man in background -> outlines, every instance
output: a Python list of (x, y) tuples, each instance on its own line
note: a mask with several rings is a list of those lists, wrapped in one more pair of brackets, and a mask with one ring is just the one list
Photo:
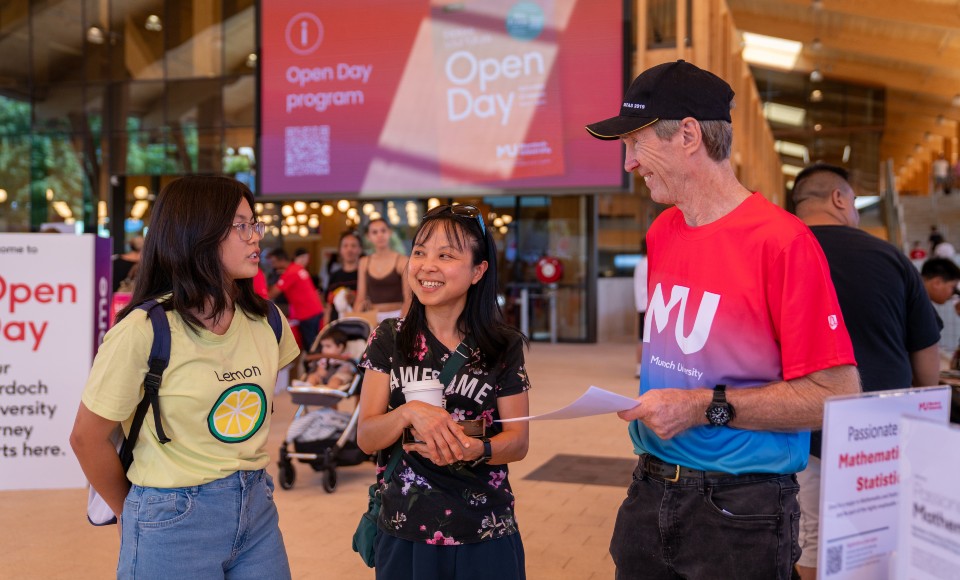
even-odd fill
[[(939, 359), (938, 344), (940, 333), (935, 312), (927, 297), (921, 277), (909, 259), (894, 246), (859, 229), (859, 213), (855, 206), (855, 193), (848, 181), (848, 173), (842, 168), (824, 164), (816, 164), (806, 168), (796, 178), (792, 194), (797, 216), (808, 225), (820, 244), (827, 259), (844, 319), (852, 341), (864, 392), (939, 384)], [(800, 541), (802, 552), (797, 568), (802, 580), (816, 579), (822, 431), (812, 433), (808, 467), (797, 475), (801, 486), (799, 497), (801, 510)]]
[(289, 305), (288, 318), (297, 321), (302, 343), (302, 349), (305, 353), (309, 352), (320, 330), (323, 312), (323, 306), (316, 287), (312, 281), (308, 272), (300, 265), (291, 261), (288, 254), (281, 248), (276, 248), (267, 255), (272, 269), (282, 272), (278, 280), (268, 291), (269, 296), (272, 300), (283, 293)]
[(936, 304), (945, 304), (953, 295), (960, 280), (960, 267), (950, 259), (937, 257), (927, 260), (923, 265), (920, 273), (929, 298)]

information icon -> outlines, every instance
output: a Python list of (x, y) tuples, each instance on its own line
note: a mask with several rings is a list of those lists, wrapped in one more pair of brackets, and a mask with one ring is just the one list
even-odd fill
[(323, 41), (324, 29), (322, 22), (316, 15), (308, 12), (303, 12), (296, 15), (288, 22), (285, 33), (286, 42), (291, 51), (299, 55), (308, 55), (314, 52)]

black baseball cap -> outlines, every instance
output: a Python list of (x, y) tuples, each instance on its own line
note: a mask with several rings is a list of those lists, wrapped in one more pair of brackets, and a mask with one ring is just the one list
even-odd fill
[(730, 108), (734, 92), (726, 82), (717, 76), (683, 60), (658, 65), (646, 70), (635, 79), (626, 92), (619, 115), (587, 126), (586, 130), (594, 137), (604, 140), (615, 140), (626, 134), (643, 128), (659, 120), (678, 120), (688, 117), (703, 121), (710, 120), (731, 121)]

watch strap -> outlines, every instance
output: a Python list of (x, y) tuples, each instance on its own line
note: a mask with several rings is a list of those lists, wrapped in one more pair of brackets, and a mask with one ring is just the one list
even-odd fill
[(471, 463), (471, 467), (476, 467), (488, 463), (492, 458), (492, 445), (490, 439), (486, 437), (484, 437), (478, 440), (481, 441), (483, 445), (483, 451), (481, 456)]
[(713, 398), (713, 403), (727, 403), (725, 391), (727, 385), (719, 384), (714, 387)]

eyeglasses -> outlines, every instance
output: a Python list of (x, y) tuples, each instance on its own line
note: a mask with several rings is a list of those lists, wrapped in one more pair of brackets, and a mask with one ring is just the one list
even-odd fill
[(265, 233), (265, 223), (257, 221), (258, 222), (241, 222), (232, 224), (232, 227), (237, 229), (237, 230), (242, 241), (250, 241), (255, 233), (261, 238), (263, 238)]
[(423, 218), (433, 217), (448, 212), (460, 217), (465, 217), (469, 219), (476, 219), (479, 226), (484, 237), (486, 233), (485, 225), (481, 211), (474, 206), (459, 204), (457, 205), (442, 205), (435, 207), (427, 212)]

